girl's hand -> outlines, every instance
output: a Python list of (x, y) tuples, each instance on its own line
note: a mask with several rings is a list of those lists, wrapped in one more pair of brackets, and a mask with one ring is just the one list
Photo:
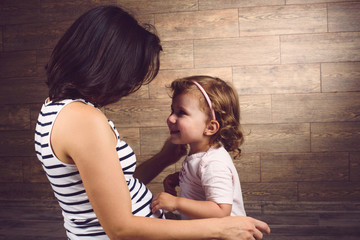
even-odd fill
[(176, 210), (177, 206), (177, 197), (175, 197), (170, 194), (164, 192), (160, 192), (162, 193), (157, 194), (154, 198), (151, 205), (152, 211), (154, 213), (160, 209), (165, 210), (172, 212)]
[(176, 187), (179, 186), (179, 172), (175, 172), (175, 173), (169, 175), (164, 179), (163, 184), (165, 192), (170, 194), (174, 196), (178, 196), (177, 195)]

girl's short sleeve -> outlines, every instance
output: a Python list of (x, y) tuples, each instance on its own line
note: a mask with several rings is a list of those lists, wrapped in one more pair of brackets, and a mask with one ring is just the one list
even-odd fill
[(205, 194), (206, 200), (212, 201), (218, 203), (232, 204), (233, 202), (234, 184), (233, 179), (233, 175), (230, 169), (221, 161), (214, 160), (200, 163), (199, 170), (199, 175)]

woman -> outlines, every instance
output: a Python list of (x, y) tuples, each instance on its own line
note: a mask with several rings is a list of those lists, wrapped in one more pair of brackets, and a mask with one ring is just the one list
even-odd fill
[(115, 127), (98, 108), (118, 101), (154, 79), (159, 70), (159, 54), (162, 49), (159, 38), (150, 31), (151, 26), (141, 27), (134, 18), (120, 8), (112, 6), (106, 6), (93, 9), (81, 16), (66, 32), (54, 49), (47, 66), (47, 82), (49, 89), (49, 98), (45, 101), (38, 118), (35, 135), (35, 146), (37, 155), (42, 164), (63, 212), (65, 228), (69, 239), (197, 239), (262, 239), (261, 231), (270, 232), (266, 223), (250, 218), (240, 217), (182, 221), (165, 220), (161, 211), (152, 213), (150, 207), (152, 195), (145, 185), (167, 166), (175, 162), (184, 154), (183, 150), (168, 142), (164, 146), (161, 151), (136, 169), (136, 160), (132, 149), (120, 139)]

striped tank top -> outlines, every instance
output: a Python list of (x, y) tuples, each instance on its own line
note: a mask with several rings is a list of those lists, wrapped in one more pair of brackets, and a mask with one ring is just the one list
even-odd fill
[[(76, 165), (64, 163), (57, 158), (53, 152), (51, 147), (50, 136), (54, 122), (59, 113), (66, 105), (75, 101), (80, 101), (93, 106), (92, 104), (80, 99), (76, 100), (65, 100), (58, 102), (52, 102), (44, 103), (41, 109), (36, 126), (35, 133), (35, 149), (37, 156), (41, 163), (53, 190), (55, 196), (62, 210), (62, 214), (64, 218), (64, 225), (68, 239), (74, 240), (97, 239), (109, 239), (100, 224), (93, 210), (86, 193), (78, 170)], [(134, 152), (128, 144), (120, 139), (119, 134), (113, 123), (110, 120), (109, 123), (117, 137), (117, 141), (116, 150), (124, 173), (131, 197), (132, 205), (132, 213), (137, 216), (163, 218), (163, 212), (153, 215), (149, 206), (152, 200), (152, 194), (143, 183), (133, 177), (136, 166), (136, 158)]]

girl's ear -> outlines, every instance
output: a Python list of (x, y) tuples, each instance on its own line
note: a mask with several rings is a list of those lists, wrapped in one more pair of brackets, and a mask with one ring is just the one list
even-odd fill
[(214, 135), (219, 129), (220, 125), (219, 125), (218, 121), (214, 120), (211, 120), (209, 124), (207, 126), (204, 132), (205, 135), (208, 136)]

